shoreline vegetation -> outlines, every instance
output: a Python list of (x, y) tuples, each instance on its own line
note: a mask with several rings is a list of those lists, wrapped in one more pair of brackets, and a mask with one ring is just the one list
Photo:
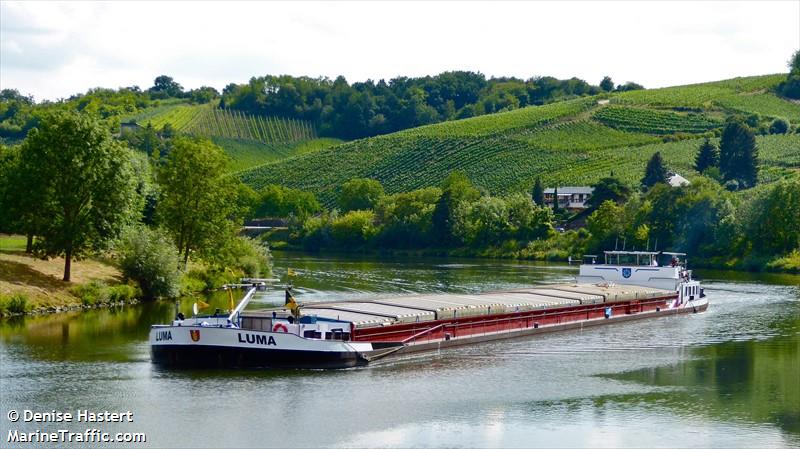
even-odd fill
[(135, 288), (123, 283), (120, 271), (108, 261), (98, 258), (76, 260), (73, 264), (73, 276), (70, 282), (62, 281), (60, 277), (64, 262), (63, 258), (44, 259), (25, 253), (26, 240), (24, 236), (4, 235), (0, 234), (0, 316), (51, 313), (133, 303), (139, 302), (135, 295)]
[[(170, 298), (208, 290), (244, 277), (268, 277), (272, 274), (269, 249), (258, 241), (237, 235), (248, 209), (250, 190), (227, 174), (230, 158), (208, 139), (177, 136), (170, 140), (168, 153), (153, 159), (136, 152), (112, 135), (105, 122), (92, 115), (69, 110), (58, 110), (46, 115), (19, 146), (8, 148), (0, 145), (0, 232), (12, 235), (3, 241), (0, 300), (0, 315), (82, 306), (86, 307)], [(55, 277), (61, 271), (61, 280)]]
[[(375, 249), (362, 249), (355, 251), (308, 251), (297, 245), (291, 245), (284, 241), (270, 242), (276, 245), (272, 252), (283, 251), (308, 255), (314, 254), (337, 255), (351, 257), (356, 256), (424, 258), (429, 257), (476, 258), (480, 259), (519, 260), (545, 262), (569, 262), (572, 256), (571, 263), (575, 265), (581, 262), (581, 254), (573, 255), (549, 254), (541, 251), (527, 254), (520, 250), (508, 252), (508, 248), (501, 247), (476, 249), (470, 248), (457, 248), (391, 249), (387, 248)], [(750, 273), (800, 274), (800, 250), (782, 257), (772, 258), (757, 257), (749, 258), (730, 258), (716, 257), (703, 261), (696, 258), (691, 258), (692, 268)]]
[[(327, 253), (472, 257), (555, 261), (580, 260), (584, 254), (601, 254), (605, 250), (619, 248), (687, 252), (695, 263), (694, 267), (755, 272), (800, 273), (800, 179), (790, 179), (732, 190), (726, 187), (739, 181), (722, 184), (718, 179), (697, 175), (689, 185), (673, 186), (668, 183), (657, 152), (648, 164), (640, 189), (634, 190), (614, 177), (604, 178), (594, 185), (594, 193), (583, 212), (572, 212), (544, 205), (541, 186), (529, 194), (522, 192), (504, 196), (493, 196), (473, 185), (464, 173), (452, 172), (441, 185), (397, 194), (385, 194), (380, 183), (367, 178), (349, 180), (341, 188), (336, 208), (324, 210), (317, 204), (310, 210), (309, 199), (300, 199), (309, 193), (272, 185), (264, 189), (265, 204), (276, 206), (262, 211), (274, 217), (284, 217), (286, 227), (265, 232), (261, 237), (272, 249)], [(751, 173), (739, 173), (742, 185), (755, 177)]]
[[(125, 282), (114, 261), (107, 258), (89, 258), (73, 262), (73, 279), (68, 284), (58, 278), (63, 264), (63, 258), (43, 259), (25, 252), (25, 237), (0, 234), (0, 319), (18, 316), (34, 316), (137, 304), (141, 302), (141, 292), (135, 284)], [(546, 262), (567, 262), (569, 258), (557, 254), (540, 252), (521, 255), (519, 251), (509, 251), (508, 247), (476, 249), (470, 248), (383, 249), (361, 249), (357, 251), (308, 251), (299, 246), (276, 242), (281, 251), (311, 255), (323, 253), (327, 255), (351, 257), (364, 256), (370, 257), (421, 258), (429, 257), (522, 260)], [(697, 258), (690, 259), (694, 269), (723, 270), (750, 273), (800, 274), (800, 252), (796, 251), (790, 255), (767, 262), (763, 260), (731, 259), (716, 258), (704, 261)], [(184, 286), (189, 289), (193, 283), (196, 291), (182, 290), (180, 295), (195, 295), (210, 288), (205, 281), (195, 277)], [(572, 264), (580, 263), (578, 254), (572, 257)], [(226, 278), (215, 280), (219, 282), (233, 280)]]
[[(27, 315), (39, 315), (137, 304), (148, 300), (138, 282), (127, 278), (121, 270), (119, 256), (109, 253), (96, 255), (72, 261), (72, 279), (68, 282), (61, 279), (64, 262), (64, 257), (47, 257), (40, 254), (25, 253), (26, 240), (25, 236), (0, 234), (0, 318)], [(217, 289), (227, 283), (235, 282), (247, 274), (240, 269), (230, 269), (220, 272), (200, 262), (192, 262), (180, 278), (177, 292), (174, 297), (189, 297)]]

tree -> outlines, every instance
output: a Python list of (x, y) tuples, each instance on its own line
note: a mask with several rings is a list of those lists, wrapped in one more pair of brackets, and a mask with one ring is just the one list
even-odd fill
[(207, 139), (182, 137), (173, 139), (173, 147), (166, 159), (165, 164), (159, 169), (157, 177), (161, 188), (161, 193), (156, 212), (157, 218), (172, 234), (179, 252), (183, 255), (184, 268), (187, 265), (191, 251), (197, 251), (202, 255), (212, 254), (215, 247), (224, 246), (227, 240), (234, 236), (242, 212), (236, 200), (239, 182), (237, 178), (226, 175), (226, 169), (229, 159), (222, 150)]
[(729, 120), (723, 130), (720, 146), (720, 171), (725, 181), (735, 181), (741, 187), (752, 187), (757, 183), (758, 165), (758, 152), (753, 131), (747, 126), (737, 120)]
[(605, 76), (600, 83), (599, 87), (604, 91), (609, 92), (613, 91), (614, 89), (614, 84), (610, 76)]
[(20, 169), (24, 176), (39, 185), (35, 196), (36, 202), (30, 204), (38, 216), (47, 218), (39, 222), (36, 231), (42, 238), (40, 243), (46, 255), (65, 255), (65, 264), (63, 280), (69, 282), (72, 257), (88, 250), (102, 248), (118, 235), (140, 209), (137, 204), (129, 150), (113, 139), (105, 126), (89, 116), (61, 110), (45, 117), (38, 128), (31, 131), (21, 148)]
[(560, 207), (558, 197), (558, 192), (557, 187), (554, 188), (553, 199), (553, 214), (558, 214), (560, 211)]
[(439, 199), (433, 212), (432, 220), (434, 237), (438, 243), (446, 246), (453, 243), (453, 236), (454, 214), (457, 206), (463, 202), (472, 202), (480, 198), (480, 193), (463, 171), (454, 171), (449, 174), (441, 184), (442, 194)]
[(215, 88), (207, 86), (202, 86), (202, 87), (189, 91), (188, 95), (192, 102), (200, 104), (208, 103), (215, 99), (219, 97), (219, 92)]
[(486, 245), (500, 243), (512, 233), (507, 203), (501, 198), (485, 196), (472, 203), (462, 202), (457, 207), (454, 232), (460, 236), (463, 241), (471, 245), (485, 246)]
[(598, 182), (593, 185), (593, 191), (591, 196), (586, 203), (590, 210), (595, 210), (606, 201), (612, 201), (618, 204), (622, 204), (627, 200), (631, 193), (631, 188), (615, 177), (611, 176), (609, 177), (601, 178)]
[(310, 215), (319, 211), (321, 207), (314, 194), (310, 192), (289, 188), (274, 184), (265, 186), (259, 193), (255, 215), (260, 218), (269, 217), (287, 217), (291, 214), (303, 220)]
[(699, 148), (695, 160), (695, 168), (698, 172), (703, 173), (710, 167), (717, 167), (719, 164), (719, 151), (716, 146), (707, 137)]
[(18, 159), (17, 152), (6, 146), (0, 143), (0, 232), (9, 233), (9, 226), (12, 216), (8, 213), (7, 196), (6, 192), (9, 187), (9, 180), (16, 167), (15, 167)]
[(624, 233), (623, 212), (623, 207), (612, 201), (609, 200), (602, 203), (587, 219), (587, 229), (591, 235), (590, 248), (592, 251), (613, 248), (613, 242)]
[(45, 202), (47, 192), (44, 184), (29, 175), (30, 168), (26, 165), (29, 161), (23, 161), (20, 156), (20, 148), (0, 147), (0, 232), (24, 234), (27, 239), (25, 252), (30, 254), (33, 250), (34, 237), (40, 234), (39, 230), (42, 222), (48, 219), (41, 214), (37, 205)]
[(120, 244), (117, 249), (120, 259), (120, 269), (125, 277), (137, 281), (142, 291), (144, 298), (149, 299), (177, 297), (179, 293), (180, 279), (178, 254), (174, 251), (168, 237), (160, 230), (151, 229), (143, 225), (129, 228), (120, 240)]
[(776, 183), (767, 190), (762, 190), (744, 205), (744, 211), (745, 233), (748, 241), (753, 245), (753, 249), (759, 254), (774, 256), (787, 253), (800, 247), (800, 181), (794, 180), (789, 180)]
[(788, 65), (790, 69), (790, 71), (799, 70), (800, 70), (800, 50), (797, 50), (792, 56), (790, 60), (788, 61)]
[(780, 119), (775, 119), (771, 124), (769, 128), (769, 134), (786, 134), (789, 129), (789, 124), (786, 120)]
[(361, 210), (374, 209), (378, 202), (385, 194), (383, 187), (378, 181), (372, 179), (362, 178), (356, 178), (345, 182), (342, 186), (338, 201), (339, 206), (343, 212), (354, 210)]
[(146, 126), (132, 130), (126, 130), (122, 132), (120, 138), (128, 143), (131, 148), (142, 151), (157, 161), (165, 149), (165, 144), (158, 135), (152, 123), (148, 122)]
[(531, 196), (534, 203), (538, 206), (544, 206), (544, 190), (541, 182), (541, 178), (537, 177), (533, 188)]
[(442, 194), (441, 188), (435, 187), (428, 187), (422, 189), (385, 196), (379, 203), (375, 212), (381, 224), (380, 242), (382, 246), (398, 248), (414, 248), (425, 247), (431, 244), (432, 238), (432, 216), (438, 201)]
[(667, 183), (667, 173), (664, 167), (662, 158), (660, 152), (655, 152), (647, 164), (644, 177), (642, 179), (641, 183), (645, 190), (647, 190), (658, 183)]
[(155, 94), (155, 97), (159, 98), (174, 97), (180, 97), (183, 93), (183, 87), (171, 77), (166, 75), (160, 75), (154, 79), (154, 85), (149, 90), (151, 94)]
[(503, 198), (506, 204), (508, 216), (509, 230), (509, 237), (527, 240), (538, 238), (547, 238), (548, 234), (552, 231), (552, 213), (549, 208), (537, 206), (531, 199), (531, 198), (523, 193), (516, 193)]
[(636, 90), (641, 90), (646, 89), (641, 85), (634, 82), (627, 82), (623, 85), (618, 85), (616, 89), (616, 91), (622, 92)]
[(378, 229), (375, 225), (375, 213), (371, 210), (353, 210), (334, 220), (331, 227), (331, 233), (334, 240), (345, 248), (350, 249), (366, 244), (378, 233)]
[(16, 166), (18, 162), (18, 152), (10, 148), (0, 144), (0, 233), (10, 233), (14, 232), (15, 223), (18, 218), (13, 210), (12, 201), (17, 199), (14, 192), (15, 197), (12, 200), (12, 194), (14, 186), (12, 179), (14, 175), (17, 171)]
[(781, 83), (777, 86), (777, 92), (786, 97), (794, 99), (800, 99), (800, 49), (793, 54), (793, 55), (789, 62), (790, 72), (786, 80)]

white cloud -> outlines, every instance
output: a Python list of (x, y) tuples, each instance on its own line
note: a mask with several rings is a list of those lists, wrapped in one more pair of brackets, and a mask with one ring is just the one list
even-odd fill
[(150, 86), (157, 75), (168, 74), (188, 88), (209, 85), (219, 88), (267, 73), (334, 77), (342, 73), (349, 81), (435, 74), (447, 70), (475, 70), (490, 76), (518, 76), (550, 75), (562, 78), (576, 76), (596, 84), (607, 73), (617, 82), (634, 81), (653, 87), (785, 71), (789, 55), (800, 46), (800, 2), (791, 2), (397, 2), (238, 2), (23, 3), (3, 1), (0, 5), (0, 84), (33, 94), (38, 99), (64, 97), (96, 86), (115, 87), (130, 85)]

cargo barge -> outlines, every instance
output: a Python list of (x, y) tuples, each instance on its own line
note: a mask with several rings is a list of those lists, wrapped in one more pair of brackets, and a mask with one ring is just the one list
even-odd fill
[[(376, 297), (372, 299), (310, 303), (297, 307), (287, 290), (287, 308), (244, 310), (256, 291), (252, 288), (230, 313), (186, 318), (179, 314), (170, 325), (153, 325), (150, 334), (151, 355), (155, 364), (179, 367), (252, 367), (345, 368), (365, 365), (391, 356), (550, 332), (703, 311), (709, 306), (707, 298), (678, 253), (606, 251), (604, 263), (597, 263), (595, 256), (580, 266), (577, 282), (538, 286), (477, 294), (438, 294)], [(666, 266), (659, 265), (659, 258), (670, 258)]]

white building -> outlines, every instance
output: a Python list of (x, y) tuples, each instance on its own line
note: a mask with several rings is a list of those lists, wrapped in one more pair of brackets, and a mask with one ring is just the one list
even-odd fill
[[(567, 209), (587, 209), (586, 203), (593, 193), (594, 188), (587, 186), (565, 186), (557, 188), (558, 201), (559, 207)], [(554, 197), (556, 189), (552, 188), (544, 189), (544, 201), (546, 206), (553, 207)]]
[(675, 187), (679, 187), (683, 186), (690, 185), (690, 181), (680, 175), (676, 173), (672, 173), (668, 175), (668, 182), (670, 186)]

